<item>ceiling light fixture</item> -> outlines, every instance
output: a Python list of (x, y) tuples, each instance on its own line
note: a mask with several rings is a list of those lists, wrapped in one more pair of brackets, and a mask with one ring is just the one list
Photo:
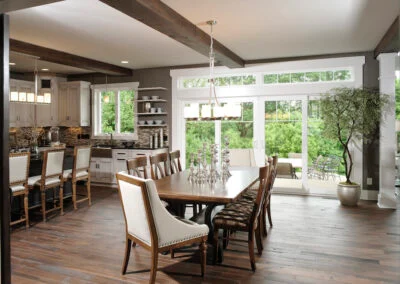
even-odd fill
[(9, 65), (14, 66), (17, 64), (13, 62), (9, 62)]
[(128, 64), (130, 62), (128, 61), (124, 60), (120, 62), (123, 64)]
[(213, 45), (213, 26), (217, 24), (217, 21), (213, 20), (210, 20), (206, 22), (210, 27), (210, 41), (209, 64), (210, 69), (209, 80), (209, 99), (208, 104), (204, 104), (200, 107), (198, 103), (193, 103), (188, 106), (184, 107), (184, 118), (190, 120), (211, 120), (230, 119), (237, 118), (241, 116), (241, 105), (238, 103), (227, 103), (222, 106), (218, 101), (215, 88), (216, 81), (214, 76), (215, 56)]
[(45, 71), (49, 71), (49, 69), (47, 68), (43, 68), (40, 70)]

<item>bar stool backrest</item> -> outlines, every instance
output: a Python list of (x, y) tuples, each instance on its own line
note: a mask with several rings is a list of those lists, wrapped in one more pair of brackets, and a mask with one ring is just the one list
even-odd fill
[(87, 170), (90, 168), (91, 150), (91, 146), (76, 146), (74, 149), (74, 157), (75, 155), (74, 166), (73, 171), (78, 171)]
[(45, 178), (54, 177), (58, 176), (62, 177), (63, 171), (63, 166), (65, 151), (64, 149), (57, 149), (55, 150), (49, 150), (44, 152), (44, 159), (42, 171), (42, 180), (45, 180)]
[(24, 153), (11, 153), (9, 156), (9, 180), (10, 186), (13, 186), (19, 184), (27, 184), (28, 175), (29, 169), (30, 158), (30, 154), (31, 153), (28, 152)]

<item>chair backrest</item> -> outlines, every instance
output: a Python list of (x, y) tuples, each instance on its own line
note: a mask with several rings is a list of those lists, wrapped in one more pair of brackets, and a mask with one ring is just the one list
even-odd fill
[(169, 163), (168, 158), (168, 153), (162, 153), (152, 156), (150, 156), (151, 174), (151, 178), (155, 180), (162, 178), (163, 178), (170, 175)]
[(250, 148), (246, 149), (229, 149), (230, 154), (229, 156), (230, 162), (230, 166), (251, 166), (255, 167), (256, 165), (254, 154), (254, 149)]
[(56, 149), (54, 150), (49, 150), (44, 152), (43, 162), (42, 173), (42, 181), (44, 182), (46, 178), (60, 176), (62, 176), (63, 172), (63, 168), (65, 149)]
[(154, 180), (148, 179), (144, 179), (121, 172), (116, 174), (121, 201), (123, 206), (123, 210), (126, 223), (126, 229), (127, 233), (142, 241), (145, 245), (157, 247), (161, 243), (165, 243), (166, 239), (172, 240), (182, 238), (182, 226), (186, 227), (187, 225), (177, 219), (169, 213), (160, 200)]
[(147, 164), (148, 166), (147, 160), (148, 160), (146, 156), (143, 156), (139, 157), (135, 157), (137, 158), (127, 160), (127, 170), (128, 174), (142, 178), (146, 179), (149, 178), (148, 172), (147, 169)]
[(28, 152), (24, 153), (11, 153), (9, 156), (9, 180), (10, 186), (12, 186), (20, 184), (26, 184), (27, 182), (29, 171), (30, 158), (30, 154), (31, 153)]
[(90, 145), (87, 145), (83, 146), (75, 146), (74, 149), (74, 157), (73, 176), (78, 171), (87, 170), (87, 172), (90, 168), (91, 151), (91, 147)]
[(275, 181), (275, 179), (277, 175), (277, 169), (278, 159), (278, 155), (273, 155), (275, 156), (272, 156), (273, 161), (272, 164), (274, 168), (273, 169), (272, 183), (272, 187), (271, 185), (272, 188)]
[(257, 192), (257, 196), (253, 206), (253, 210), (250, 222), (251, 222), (251, 224), (255, 225), (257, 221), (257, 219), (261, 211), (262, 206), (265, 199), (265, 196), (266, 192), (270, 166), (265, 166), (264, 167), (260, 167), (259, 172), (259, 187)]
[(181, 151), (177, 150), (169, 153), (170, 157), (171, 169), (172, 174), (183, 171), (182, 170), (180, 160), (180, 152)]

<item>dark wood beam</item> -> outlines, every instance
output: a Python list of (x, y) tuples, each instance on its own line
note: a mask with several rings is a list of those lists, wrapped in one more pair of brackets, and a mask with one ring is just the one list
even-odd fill
[(35, 45), (14, 39), (10, 39), (10, 47), (11, 51), (30, 55), (35, 56), (40, 58), (40, 60), (61, 64), (102, 73), (110, 75), (124, 75), (128, 76), (132, 75), (132, 70), (130, 69), (110, 64), (79, 56), (48, 48)]
[(374, 57), (376, 58), (380, 53), (389, 52), (395, 52), (399, 51), (400, 48), (399, 43), (399, 15), (394, 21), (380, 41), (374, 50)]
[(1, 13), (0, 18), (0, 65), (2, 68), (0, 72), (0, 154), (0, 159), (1, 163), (0, 168), (0, 184), (1, 188), (0, 197), (0, 236), (1, 240), (0, 251), (0, 268), (1, 274), (0, 283), (11, 283), (11, 270), (10, 247), (10, 203), (9, 180), (9, 16)]
[[(99, 0), (102, 2), (141, 22), (187, 46), (205, 56), (209, 57), (210, 36), (202, 30), (162, 2), (158, 0)], [(233, 68), (244, 67), (244, 60), (216, 40), (214, 40), (214, 49), (217, 62), (228, 67)]]
[(63, 1), (65, 0), (1, 0), (0, 3), (0, 13), (5, 13), (23, 9), (30, 8), (38, 6), (45, 5), (57, 2)]

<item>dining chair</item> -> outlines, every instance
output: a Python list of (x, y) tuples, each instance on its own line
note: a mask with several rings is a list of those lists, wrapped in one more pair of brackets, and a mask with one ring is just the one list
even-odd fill
[(29, 190), (28, 189), (28, 178), (30, 159), (30, 155), (29, 151), (24, 153), (13, 153), (9, 154), (9, 184), (12, 197), (23, 196), (24, 210), (24, 215), (21, 215), (20, 219), (12, 222), (11, 221), (10, 225), (14, 225), (23, 222), (25, 222), (27, 229), (29, 226), (28, 201)]
[(157, 180), (165, 177), (166, 176), (170, 176), (170, 169), (168, 157), (168, 153), (161, 153), (153, 156), (150, 156), (151, 178), (155, 180)]
[[(180, 150), (176, 150), (169, 153), (170, 163), (171, 173), (174, 174), (178, 172), (181, 172), (182, 170), (180, 159)], [(202, 209), (202, 204), (194, 203), (190, 204), (186, 204), (186, 207), (191, 207), (193, 210), (193, 216), (197, 216), (198, 214)]]
[[(63, 149), (55, 149), (43, 152), (43, 162), (42, 171), (41, 175), (34, 176), (28, 178), (28, 188), (32, 189), (36, 186), (40, 188), (41, 196), (41, 202), (43, 221), (46, 222), (46, 214), (56, 210), (60, 210), (61, 215), (64, 215), (63, 206), (63, 166), (65, 150)], [(52, 209), (46, 210), (46, 193), (48, 189), (54, 189), (53, 193), (54, 197), (54, 205)], [(55, 189), (59, 187), (59, 206), (56, 206), (56, 202)]]
[[(252, 270), (255, 271), (256, 269), (254, 254), (254, 238), (256, 241), (258, 253), (261, 255), (262, 252), (261, 223), (260, 213), (261, 214), (266, 193), (270, 170), (269, 166), (260, 167), (259, 174), (259, 187), (256, 198), (252, 203), (243, 198), (229, 204), (217, 214), (215, 216), (213, 220), (214, 227), (213, 236), (214, 249), (213, 262), (215, 263), (217, 259), (218, 246), (219, 240), (219, 228), (228, 231), (240, 231), (247, 232), (248, 236), (247, 240), (250, 260)], [(231, 238), (231, 234), (224, 234), (223, 239), (226, 238), (230, 241), (243, 241), (245, 240)]]
[(124, 215), (126, 231), (126, 238), (125, 255), (122, 267), (122, 274), (126, 273), (129, 260), (131, 247), (139, 244), (144, 248), (151, 251), (152, 259), (150, 277), (150, 283), (155, 283), (158, 259), (158, 253), (167, 252), (173, 249), (196, 243), (200, 243), (200, 253), (201, 275), (204, 276), (206, 263), (207, 238), (209, 229), (206, 225), (200, 225), (187, 220), (183, 222), (177, 219), (166, 210), (161, 201), (158, 195), (156, 186), (153, 180), (131, 176), (122, 172), (116, 174), (120, 198)]
[(142, 156), (127, 160), (127, 172), (131, 175), (132, 175), (146, 179), (149, 178), (148, 171), (147, 166), (148, 168), (148, 160), (146, 156)]
[[(72, 188), (72, 198), (73, 202), (74, 210), (77, 210), (77, 204), (83, 202), (87, 200), (90, 207), (91, 205), (91, 187), (90, 170), (91, 148), (90, 144), (83, 146), (74, 146), (74, 160), (72, 169), (64, 170), (63, 175), (64, 182), (71, 180)], [(77, 197), (76, 190), (78, 181), (86, 181), (87, 196), (78, 200), (77, 201)]]

